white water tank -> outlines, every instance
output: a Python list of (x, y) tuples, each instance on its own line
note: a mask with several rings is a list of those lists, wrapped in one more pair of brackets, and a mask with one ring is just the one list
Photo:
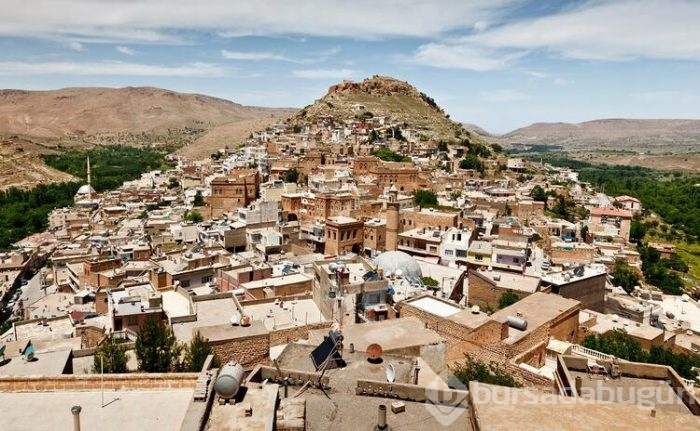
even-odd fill
[(244, 369), (238, 362), (228, 362), (221, 370), (216, 380), (214, 388), (216, 392), (221, 398), (228, 399), (235, 397), (243, 381)]

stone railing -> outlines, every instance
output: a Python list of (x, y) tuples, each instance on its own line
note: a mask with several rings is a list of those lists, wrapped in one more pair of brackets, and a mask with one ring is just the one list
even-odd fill
[(572, 353), (594, 359), (608, 360), (612, 361), (615, 357), (615, 356), (607, 354), (588, 348), (578, 345), (572, 345), (572, 350), (571, 348)]

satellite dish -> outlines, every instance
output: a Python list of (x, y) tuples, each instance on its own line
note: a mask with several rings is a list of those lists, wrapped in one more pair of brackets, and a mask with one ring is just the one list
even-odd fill
[(395, 378), (395, 370), (393, 365), (391, 364), (387, 364), (385, 368), (387, 382), (392, 383), (394, 382)]
[(398, 277), (401, 277), (403, 273), (404, 272), (400, 269), (396, 269), (395, 271), (395, 275)]

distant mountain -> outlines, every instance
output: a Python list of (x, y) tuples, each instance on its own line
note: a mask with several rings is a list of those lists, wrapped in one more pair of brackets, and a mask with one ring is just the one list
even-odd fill
[(150, 87), (129, 87), (125, 88), (70, 88), (48, 91), (0, 90), (0, 190), (13, 186), (28, 188), (40, 183), (67, 181), (71, 177), (45, 165), (39, 154), (60, 151), (70, 148), (87, 148), (97, 145), (125, 144), (130, 145), (168, 144), (179, 148), (179, 152), (191, 158), (203, 158), (225, 145), (240, 143), (253, 130), (262, 129), (292, 115), (297, 109), (244, 106), (227, 100), (196, 94), (186, 94)]
[(477, 141), (482, 139), (475, 131), (463, 131), (463, 126), (455, 122), (438, 106), (434, 100), (408, 83), (395, 78), (376, 75), (361, 82), (344, 81), (331, 87), (323, 97), (300, 111), (292, 120), (297, 123), (303, 123), (309, 120), (331, 116), (337, 119), (346, 119), (370, 114), (375, 117), (390, 117), (395, 123), (405, 123), (408, 127), (416, 129), (430, 138), (445, 140), (457, 140), (471, 134)]
[(518, 129), (499, 137), (504, 143), (530, 145), (538, 144), (557, 145), (569, 149), (587, 150), (592, 149), (606, 149), (640, 151), (695, 151), (700, 149), (700, 120), (689, 120), (677, 119), (665, 120), (604, 119), (578, 123), (536, 123), (526, 127)]
[(169, 129), (181, 129), (185, 128), (204, 129), (235, 121), (290, 114), (290, 110), (243, 106), (226, 100), (197, 94), (185, 94), (151, 87), (93, 88), (69, 88), (47, 91), (0, 90), (0, 135), (19, 135), (37, 138), (55, 138), (116, 132), (163, 132)]

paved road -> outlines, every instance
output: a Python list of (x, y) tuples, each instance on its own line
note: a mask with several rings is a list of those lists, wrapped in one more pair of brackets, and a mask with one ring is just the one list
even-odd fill
[(46, 295), (41, 288), (41, 274), (39, 270), (35, 276), (30, 279), (28, 284), (22, 287), (22, 293), (21, 298), (23, 301), (25, 307), (35, 302), (41, 298)]

